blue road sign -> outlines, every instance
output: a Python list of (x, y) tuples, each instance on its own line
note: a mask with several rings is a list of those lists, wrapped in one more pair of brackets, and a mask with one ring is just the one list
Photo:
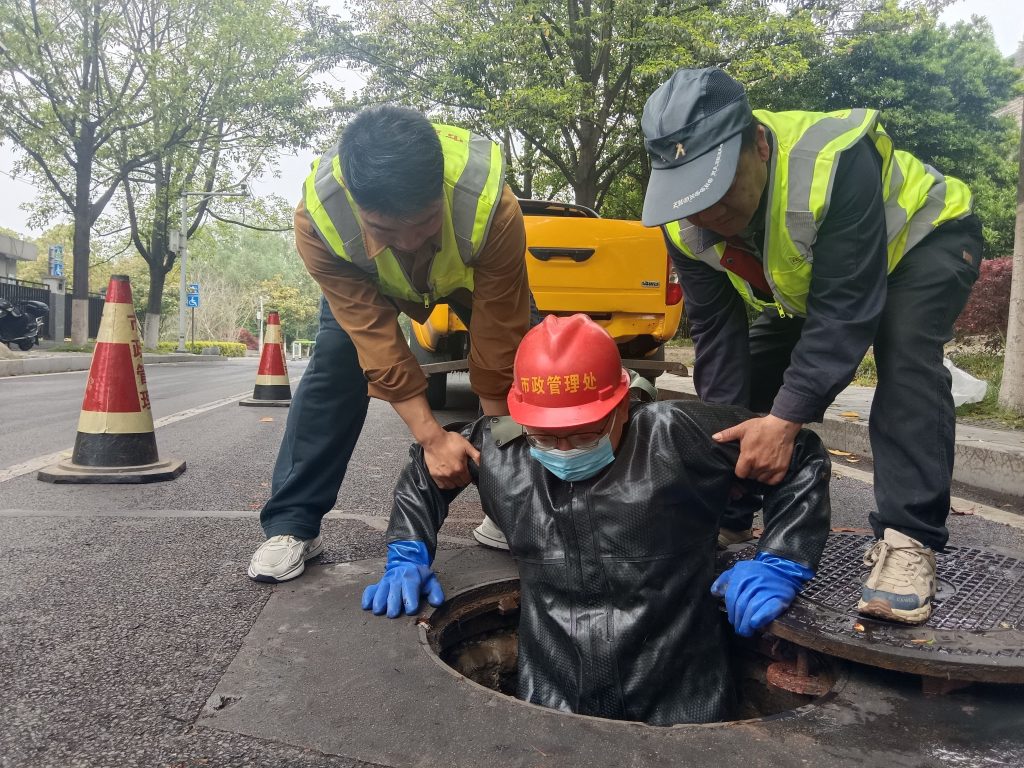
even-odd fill
[(186, 297), (186, 303), (187, 307), (196, 308), (200, 307), (200, 298), (198, 293), (189, 293)]
[(190, 283), (187, 285), (187, 289), (186, 293), (189, 295), (199, 295), (200, 291), (200, 285), (197, 283)]
[(48, 253), (48, 263), (50, 276), (57, 277), (63, 277), (63, 246), (58, 244), (49, 246)]

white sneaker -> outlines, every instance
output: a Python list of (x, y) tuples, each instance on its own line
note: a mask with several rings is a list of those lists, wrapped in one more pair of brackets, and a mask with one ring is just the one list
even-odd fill
[(318, 535), (314, 539), (305, 540), (289, 535), (278, 535), (270, 538), (263, 542), (253, 555), (248, 568), (248, 576), (255, 581), (277, 583), (293, 579), (301, 575), (305, 569), (305, 561), (321, 554), (323, 550), (322, 536)]
[(482, 545), (490, 548), (508, 551), (509, 548), (503, 533), (486, 514), (482, 523), (473, 532), (474, 538)]

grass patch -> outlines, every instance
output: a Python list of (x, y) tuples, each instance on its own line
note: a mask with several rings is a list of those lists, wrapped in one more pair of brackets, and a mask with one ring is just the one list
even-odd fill
[[(949, 352), (949, 358), (958, 367), (975, 377), (989, 383), (985, 398), (981, 402), (962, 405), (956, 409), (957, 416), (973, 419), (993, 420), (1007, 427), (1015, 429), (1024, 429), (1024, 415), (1002, 408), (997, 403), (1003, 368), (1003, 357), (1001, 353), (983, 352)], [(873, 387), (877, 385), (877, 372), (873, 354), (869, 352), (858, 367), (853, 385)]]
[(984, 399), (980, 403), (967, 404), (957, 408), (957, 415), (977, 419), (995, 420), (1007, 427), (1015, 429), (1024, 429), (1024, 415), (998, 406), (998, 398), (1003, 369), (1003, 355), (985, 352), (973, 352), (971, 353), (950, 353), (950, 359), (954, 364), (977, 378), (988, 381), (988, 388)]
[(852, 384), (858, 386), (862, 386), (873, 387), (877, 385), (877, 371), (874, 357), (872, 352), (868, 352), (860, 363), (853, 379)]
[(665, 342), (665, 347), (682, 348), (693, 348), (694, 345), (692, 339), (680, 337), (674, 337)]
[(76, 345), (68, 343), (57, 345), (47, 348), (47, 351), (60, 352), (87, 352), (92, 353), (94, 350), (95, 342), (87, 342), (86, 344), (80, 345)]

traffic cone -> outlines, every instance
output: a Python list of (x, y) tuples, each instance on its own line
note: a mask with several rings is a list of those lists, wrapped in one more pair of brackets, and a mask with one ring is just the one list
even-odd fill
[(286, 407), (290, 405), (291, 391), (285, 358), (283, 341), (278, 312), (269, 309), (263, 349), (261, 355), (253, 396), (239, 401), (241, 406), (279, 406)]
[(184, 460), (159, 461), (137, 320), (133, 307), (129, 277), (115, 274), (110, 280), (82, 406), (75, 445), (70, 461), (65, 460), (38, 472), (38, 480), (56, 483), (146, 483), (174, 479), (186, 469)]

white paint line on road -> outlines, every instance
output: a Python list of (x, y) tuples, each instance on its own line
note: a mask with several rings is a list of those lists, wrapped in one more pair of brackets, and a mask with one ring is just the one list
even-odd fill
[[(0, 470), (0, 483), (40, 470), (69, 456), (73, 448), (68, 448), (59, 451), (32, 459)], [(251, 389), (245, 392), (166, 416), (154, 421), (154, 427), (159, 428), (209, 411), (237, 401), (251, 394)]]
[[(953, 496), (951, 500), (951, 506), (962, 513), (972, 514), (993, 522), (1001, 523), (1024, 531), (1024, 517), (1016, 513), (986, 505), (982, 503)], [(833, 477), (845, 477), (862, 482), (869, 485), (873, 485), (873, 473), (844, 465), (839, 466), (833, 464)]]
[(154, 427), (159, 428), (214, 409), (226, 405), (230, 404), (250, 395), (252, 389), (248, 389), (242, 393), (214, 401), (161, 418), (154, 421)]
[[(100, 517), (133, 518), (226, 518), (230, 519), (257, 518), (259, 514), (258, 510), (135, 510), (128, 512), (121, 510), (97, 510), (91, 511), (65, 510), (0, 509), (0, 517), (8, 518), (27, 517), (92, 518)], [(327, 514), (325, 518), (361, 522), (371, 529), (382, 532), (386, 531), (389, 521), (388, 517), (333, 511)], [(439, 534), (437, 542), (467, 545), (478, 545), (472, 538), (443, 534)]]
[[(390, 518), (379, 516), (331, 511), (326, 516), (327, 518), (347, 520), (362, 522), (370, 528), (379, 531), (386, 532)], [(438, 542), (471, 545), (479, 545), (474, 539), (444, 534), (438, 534)]]

